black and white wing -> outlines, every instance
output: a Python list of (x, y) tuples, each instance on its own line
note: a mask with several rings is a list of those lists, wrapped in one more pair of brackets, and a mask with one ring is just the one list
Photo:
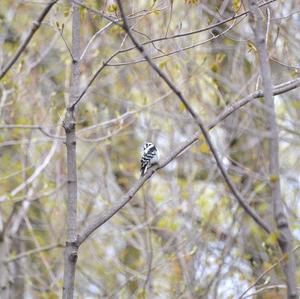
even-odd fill
[(142, 156), (141, 161), (141, 175), (144, 176), (148, 169), (149, 168), (153, 165), (157, 163), (158, 163), (159, 157), (159, 153), (155, 145), (150, 143), (146, 143), (143, 148)]

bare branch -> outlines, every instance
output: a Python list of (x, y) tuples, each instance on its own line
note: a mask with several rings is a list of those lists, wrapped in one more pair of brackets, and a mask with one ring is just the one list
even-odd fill
[(101, 214), (96, 216), (94, 220), (89, 224), (87, 226), (81, 233), (78, 237), (77, 241), (79, 247), (95, 230), (106, 222), (120, 210), (129, 202), (146, 181), (150, 179), (150, 178), (161, 166), (158, 167), (149, 169), (145, 176), (141, 177), (121, 199), (119, 203), (115, 206)]
[(38, 30), (43, 20), (46, 16), (53, 6), (55, 4), (59, 1), (57, 0), (53, 0), (49, 2), (49, 3), (44, 9), (39, 16), (33, 23), (30, 31), (25, 39), (18, 49), (16, 53), (10, 60), (8, 63), (1, 72), (0, 75), (0, 80), (4, 77), (11, 67), (15, 64), (19, 57), (26, 48), (31, 40), (36, 31)]
[(14, 262), (23, 258), (25, 258), (30, 257), (30, 256), (44, 251), (48, 251), (56, 248), (60, 248), (64, 247), (61, 243), (57, 243), (55, 244), (49, 245), (41, 247), (36, 248), (28, 251), (24, 252), (12, 257), (5, 260), (5, 263), (9, 263)]
[[(281, 289), (285, 289), (287, 288), (286, 285), (282, 284), (272, 284), (274, 285), (263, 286), (258, 289), (254, 292), (247, 295), (243, 297), (243, 299), (248, 298), (253, 298), (257, 297), (262, 293), (267, 291), (274, 290), (277, 292)], [(300, 287), (297, 287), (298, 290), (300, 290)]]
[(114, 57), (119, 54), (120, 51), (117, 51), (105, 61), (102, 64), (93, 76), (84, 89), (74, 103), (73, 102), (71, 108), (74, 109), (75, 107), (83, 97), (86, 93), (89, 88), (97, 77), (101, 72)]
[(86, 54), (89, 48), (95, 39), (97, 37), (102, 34), (102, 33), (113, 25), (113, 24), (114, 23), (110, 22), (107, 24), (95, 33), (89, 41), (82, 53), (80, 57), (80, 60), (82, 60)]
[(63, 35), (63, 28), (59, 28), (57, 25), (57, 29), (67, 49), (73, 61), (75, 60), (73, 56), (72, 52), (69, 46), (68, 45), (68, 44)]
[(53, 144), (47, 155), (40, 165), (35, 169), (33, 173), (28, 179), (18, 186), (11, 191), (8, 196), (1, 196), (0, 198), (0, 202), (2, 202), (8, 200), (8, 198), (12, 198), (29, 185), (39, 176), (41, 175), (48, 165), (53, 157), (56, 151), (58, 146), (58, 142), (57, 141), (53, 143)]
[[(286, 255), (282, 255), (280, 259), (275, 263), (269, 267), (259, 275), (255, 281), (243, 292), (239, 298), (240, 299), (247, 297), (249, 296), (245, 296), (247, 292), (253, 288), (263, 277), (278, 265), (283, 262), (283, 261), (287, 259), (287, 257)], [(300, 245), (298, 245), (291, 251), (294, 252), (300, 248)]]

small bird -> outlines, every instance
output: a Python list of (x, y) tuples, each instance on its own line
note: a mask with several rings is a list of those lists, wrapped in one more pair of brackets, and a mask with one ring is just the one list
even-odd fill
[(153, 144), (149, 142), (148, 142), (143, 145), (143, 147), (141, 161), (141, 176), (144, 176), (149, 168), (154, 165), (158, 163), (159, 159), (159, 152), (156, 146)]

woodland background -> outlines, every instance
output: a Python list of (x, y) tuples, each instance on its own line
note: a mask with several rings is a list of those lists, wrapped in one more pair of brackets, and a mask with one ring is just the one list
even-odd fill
[[(0, 298), (79, 298), (287, 298), (298, 298), (294, 291), (300, 288), (299, 254), (300, 228), (300, 104), (299, 91), (300, 7), (298, 1), (290, 1), (190, 0), (122, 0), (126, 23), (119, 6), (120, 1), (57, 1), (1, 0), (0, 15), (0, 202)], [(161, 152), (162, 165), (140, 180), (139, 167), (141, 147), (146, 140), (155, 143)], [(242, 206), (223, 179), (216, 155), (242, 200), (271, 230), (263, 229)], [(209, 132), (215, 154), (198, 128), (202, 123)], [(192, 117), (180, 96), (184, 97), (198, 117)], [(273, 109), (272, 84), (277, 92)], [(143, 45), (143, 50), (135, 47), (133, 39)], [(166, 77), (171, 81), (176, 90), (164, 82)], [(263, 60), (265, 47), (269, 59)], [(154, 65), (165, 77), (158, 76)], [(130, 200), (122, 209), (120, 205)], [(272, 77), (268, 77), (269, 65)]]

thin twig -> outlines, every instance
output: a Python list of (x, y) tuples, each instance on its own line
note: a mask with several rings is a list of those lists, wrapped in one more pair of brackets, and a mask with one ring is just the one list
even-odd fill
[[(177, 49), (170, 52), (162, 53), (164, 52), (163, 51), (157, 48), (153, 42), (153, 45), (157, 51), (164, 54), (162, 54), (151, 57), (152, 60), (155, 60), (160, 59), (164, 57), (168, 57), (178, 53), (192, 49), (193, 49), (200, 46), (212, 41), (224, 35), (234, 27), (240, 23), (243, 19), (242, 19), (237, 22), (236, 23), (234, 19), (233, 25), (232, 23), (228, 28), (221, 32), (217, 35), (213, 35), (213, 36), (201, 42)], [(147, 62), (147, 60), (143, 58), (144, 59), (135, 60), (127, 62), (113, 63), (108, 63), (107, 66), (122, 66), (136, 64), (144, 62)], [(119, 54), (122, 53), (126, 52), (127, 49), (123, 49), (125, 50), (121, 50)], [(130, 48), (133, 49), (135, 48)]]
[(30, 256), (44, 251), (48, 251), (56, 248), (60, 248), (65, 247), (60, 243), (56, 243), (54, 244), (41, 247), (38, 247), (34, 249), (24, 252), (12, 257), (5, 260), (5, 263), (9, 263), (14, 262), (20, 259), (30, 257)]
[[(259, 275), (255, 281), (240, 295), (239, 299), (242, 299), (246, 293), (254, 287), (263, 277), (278, 265), (283, 261), (289, 258), (288, 257), (286, 254), (283, 254), (279, 260), (276, 263), (272, 265)], [(300, 245), (298, 245), (291, 251), (294, 252), (300, 248)]]
[[(279, 289), (285, 289), (287, 288), (286, 285), (280, 284), (281, 285), (275, 284), (277, 285), (273, 285), (265, 286), (260, 288), (255, 292), (249, 294), (243, 297), (243, 299), (251, 297), (252, 298), (257, 298), (256, 294), (257, 295), (259, 295), (259, 294), (268, 290), (272, 290), (275, 289), (277, 293)], [(300, 287), (297, 287), (298, 290), (300, 290)]]
[(37, 177), (41, 175), (46, 168), (50, 162), (56, 151), (58, 146), (58, 142), (56, 141), (55, 141), (52, 146), (44, 160), (42, 161), (40, 165), (38, 165), (30, 177), (28, 177), (25, 181), (15, 188), (9, 193), (9, 196), (1, 196), (0, 198), (0, 202), (6, 201), (8, 198), (12, 198), (15, 196), (33, 182)]
[[(235, 14), (232, 16), (222, 21), (213, 24), (204, 28), (198, 29), (191, 31), (183, 33), (173, 35), (169, 36), (165, 36), (157, 38), (141, 43), (142, 46), (156, 42), (174, 39), (187, 36), (192, 35), (199, 33), (205, 32), (225, 24), (231, 21), (239, 18), (248, 14), (249, 14), (249, 10), (239, 14)], [(101, 12), (101, 11), (94, 9), (91, 8), (85, 5), (81, 4), (81, 6), (91, 11), (96, 14), (105, 18), (107, 18), (108, 17)], [(270, 0), (259, 5), (259, 7), (262, 7), (274, 2), (278, 0)], [(133, 46), (123, 51), (130, 51), (136, 48), (137, 47)], [(114, 22), (115, 25), (122, 27), (122, 24), (118, 22)], [(76, 3), (78, 1), (72, 0)], [(114, 20), (108, 19), (112, 22)]]
[(67, 49), (73, 61), (75, 60), (73, 56), (72, 52), (69, 46), (68, 45), (68, 44), (63, 35), (63, 28), (59, 28), (59, 26), (57, 29)]
[(88, 50), (90, 46), (95, 39), (97, 37), (103, 32), (107, 29), (112, 26), (112, 24), (114, 23), (110, 22), (107, 24), (95, 33), (89, 41), (87, 45), (83, 51), (81, 55), (79, 60), (81, 61), (84, 57)]

